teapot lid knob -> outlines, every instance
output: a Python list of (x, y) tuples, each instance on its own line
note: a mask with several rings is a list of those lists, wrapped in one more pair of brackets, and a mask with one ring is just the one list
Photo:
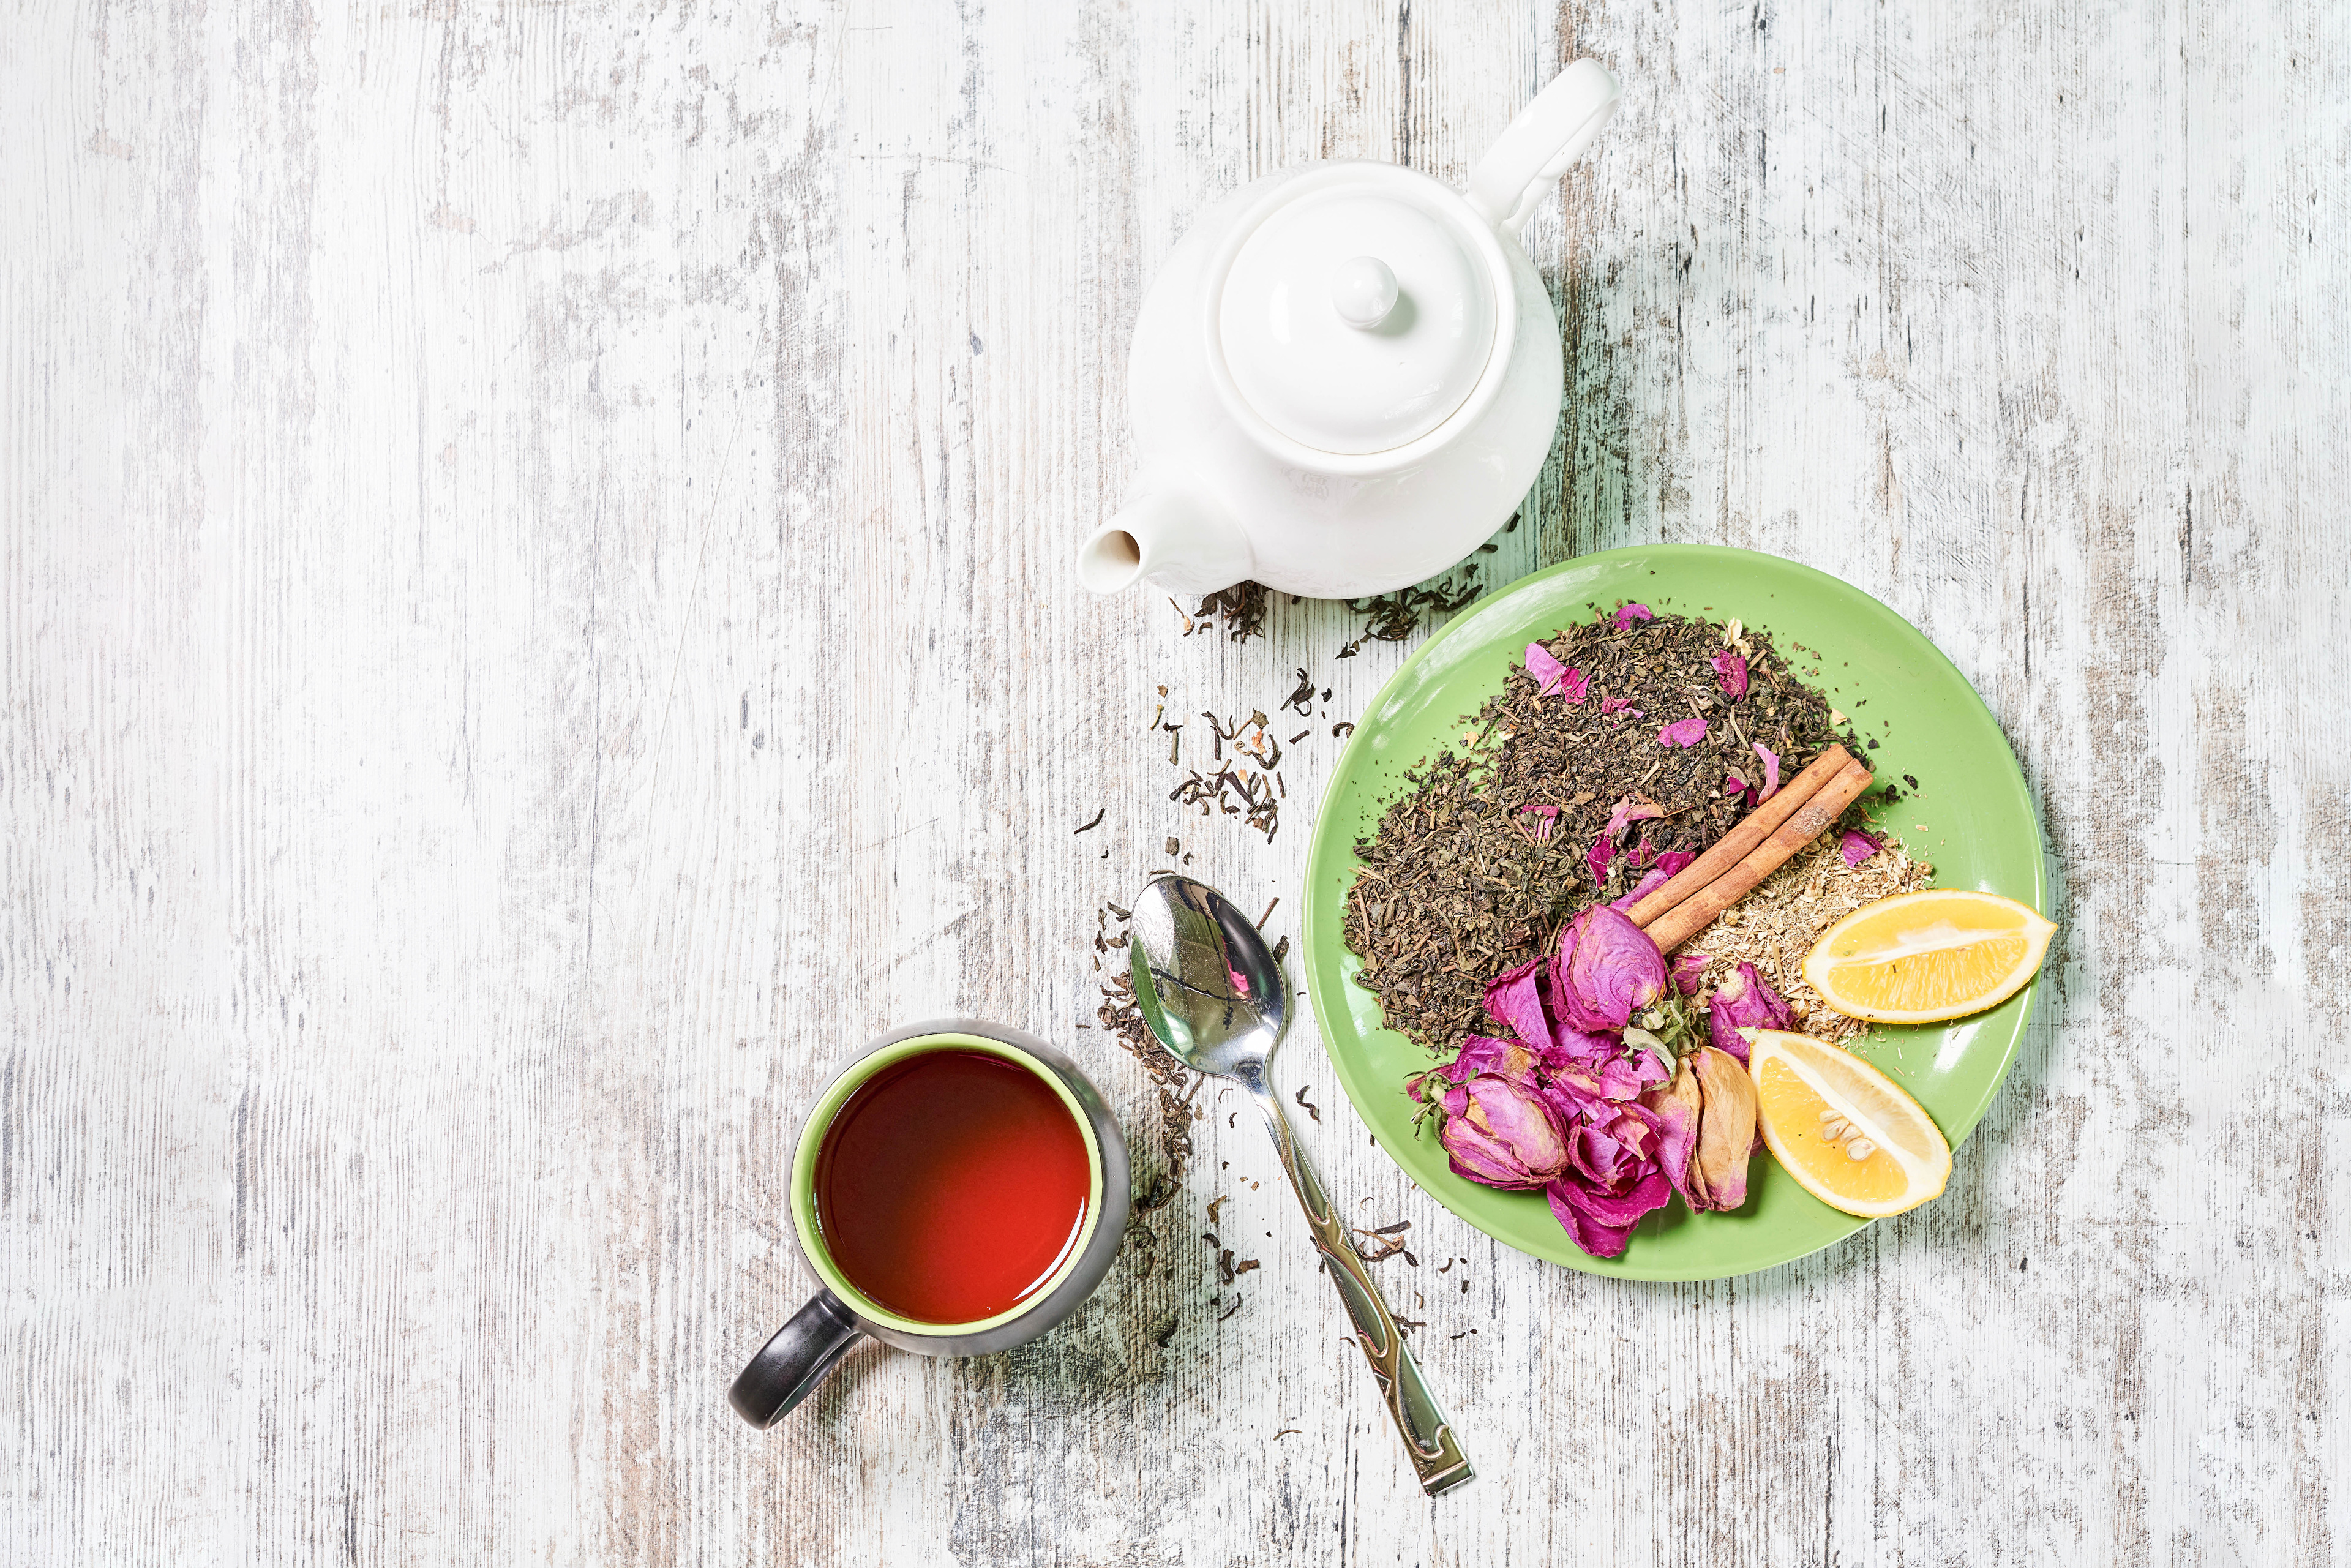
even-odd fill
[(1364, 255), (1343, 261), (1332, 273), (1330, 283), (1331, 297), (1337, 315), (1350, 326), (1366, 331), (1376, 328), (1388, 319), (1398, 299), (1398, 285), (1393, 270), (1378, 257)]

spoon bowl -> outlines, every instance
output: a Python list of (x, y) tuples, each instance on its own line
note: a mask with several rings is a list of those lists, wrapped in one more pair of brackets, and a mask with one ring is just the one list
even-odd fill
[(1129, 946), (1135, 997), (1146, 1025), (1171, 1054), (1196, 1071), (1257, 1086), (1263, 1083), (1270, 1060), (1288, 1026), (1292, 997), (1281, 967), (1242, 912), (1205, 883), (1170, 873), (1149, 882), (1132, 913)]

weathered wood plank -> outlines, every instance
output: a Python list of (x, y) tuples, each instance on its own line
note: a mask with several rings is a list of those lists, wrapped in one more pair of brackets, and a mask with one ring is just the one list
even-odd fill
[[(2345, 18), (2253, 2), (2174, 13), (1417, 6), (1393, 0), (971, 7), (716, 3), (674, 7), (32, 7), (0, 36), (13, 151), (0, 161), (0, 1287), (7, 1304), (0, 1556), (12, 1561), (1276, 1562), (2325, 1562), (2344, 1554), (2343, 1118), (2332, 998), (2351, 982), (2345, 753), (2351, 222)], [(1666, 538), (1770, 549), (1840, 572), (1919, 623), (1987, 695), (2043, 804), (2064, 933), (2022, 1065), (1937, 1206), (1766, 1277), (1669, 1289), (1588, 1280), (1499, 1249), (1419, 1197), (1369, 1142), (1305, 1028), (1285, 1054), (1330, 1186), (1370, 1224), (1409, 1218), (1418, 1265), (1382, 1264), (1486, 1479), (1434, 1508), (1416, 1496), (1257, 1133), (1210, 1093), (1186, 1184), (1079, 1319), (1024, 1352), (965, 1364), (862, 1353), (785, 1429), (751, 1435), (719, 1397), (738, 1361), (803, 1291), (781, 1230), (791, 1119), (838, 1053), (896, 1020), (968, 1011), (1069, 1041), (1155, 1160), (1149, 1082), (1092, 1025), (1095, 911), (1165, 859), (1164, 841), (1288, 935), (1313, 804), (1350, 717), (1412, 644), (1365, 643), (1343, 606), (1277, 602), (1262, 641), (1192, 635), (1164, 601), (1081, 598), (1064, 557), (1126, 480), (1124, 337), (1153, 272), (1206, 203), (1306, 157), (1395, 158), (1455, 180), (1562, 59), (1588, 52), (1627, 77), (1625, 113), (1527, 237), (1561, 308), (1572, 382), (1553, 465), (1478, 572), (1490, 585), (1583, 550)], [(1280, 837), (1179, 813), (1153, 713), (1272, 711), (1302, 669), (1332, 694), (1288, 757)], [(1263, 1267), (1220, 1286), (1206, 1230)]]

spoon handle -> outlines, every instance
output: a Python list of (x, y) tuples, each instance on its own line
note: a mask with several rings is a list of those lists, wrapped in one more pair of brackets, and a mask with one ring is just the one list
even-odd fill
[(1305, 1154), (1298, 1145), (1278, 1096), (1260, 1084), (1252, 1090), (1278, 1149), (1282, 1166), (1305, 1212), (1317, 1248), (1323, 1257), (1426, 1494), (1435, 1496), (1468, 1483), (1476, 1474), (1404, 1341), (1401, 1331), (1366, 1265), (1350, 1241)]

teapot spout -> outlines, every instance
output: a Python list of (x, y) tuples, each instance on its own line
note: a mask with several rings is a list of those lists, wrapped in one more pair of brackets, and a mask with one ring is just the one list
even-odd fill
[(1163, 484), (1144, 487), (1080, 547), (1078, 572), (1083, 586), (1099, 594), (1113, 594), (1146, 577), (1176, 592), (1198, 594), (1214, 593), (1249, 578), (1255, 564), (1248, 542), (1219, 505), (1188, 486)]

